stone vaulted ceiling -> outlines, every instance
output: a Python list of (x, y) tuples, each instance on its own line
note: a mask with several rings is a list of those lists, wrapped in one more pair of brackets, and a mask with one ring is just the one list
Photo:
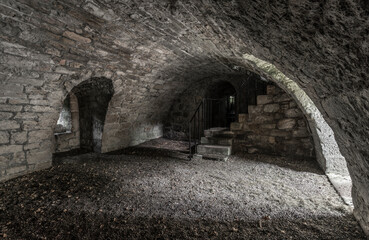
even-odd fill
[[(369, 90), (369, 8), (366, 1), (340, 0), (262, 1), (222, 0), (172, 0), (168, 1), (138, 0), (90, 0), (86, 1), (68, 0), (0, 0), (0, 58), (1, 104), (2, 118), (6, 119), (1, 128), (13, 129), (6, 135), (11, 143), (12, 131), (25, 134), (21, 157), (30, 171), (35, 158), (50, 158), (50, 139), (63, 99), (74, 86), (93, 77), (104, 77), (113, 80), (115, 94), (110, 103), (106, 119), (104, 138), (109, 142), (104, 151), (114, 150), (129, 144), (131, 131), (143, 124), (160, 122), (169, 110), (172, 100), (194, 82), (210, 76), (241, 74), (250, 68), (242, 59), (242, 55), (247, 53), (271, 63), (302, 87), (318, 107), (334, 131), (340, 147), (349, 164), (354, 184), (353, 192), (356, 197), (357, 210), (368, 212), (369, 200), (369, 126)], [(363, 217), (363, 221), (369, 226), (369, 217)]]

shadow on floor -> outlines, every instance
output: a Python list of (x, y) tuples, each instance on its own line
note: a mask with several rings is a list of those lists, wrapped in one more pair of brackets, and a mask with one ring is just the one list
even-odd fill
[(285, 157), (272, 156), (261, 154), (255, 154), (239, 153), (235, 154), (237, 155), (232, 156), (232, 157), (249, 161), (261, 162), (270, 164), (278, 166), (283, 168), (287, 168), (295, 171), (304, 172), (309, 172), (321, 175), (325, 174), (323, 170), (320, 167), (318, 163), (314, 160), (308, 159), (308, 160)]
[(152, 218), (124, 216), (113, 216), (102, 213), (92, 214), (84, 212), (67, 212), (57, 208), (50, 208), (44, 211), (36, 213), (30, 209), (17, 212), (17, 216), (8, 212), (1, 214), (5, 217), (0, 220), (1, 231), (3, 236), (7, 236), (11, 239), (128, 239), (301, 239), (366, 239), (364, 234), (358, 226), (349, 223), (355, 221), (352, 215), (343, 217), (339, 219), (335, 218), (302, 219), (296, 220), (277, 219), (273, 220), (264, 219), (254, 222), (237, 221), (225, 222), (220, 222), (207, 219), (184, 220), (169, 218), (158, 217)]

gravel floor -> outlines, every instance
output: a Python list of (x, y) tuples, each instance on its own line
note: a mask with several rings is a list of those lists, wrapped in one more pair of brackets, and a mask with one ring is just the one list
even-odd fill
[(206, 160), (188, 162), (185, 155), (166, 149), (145, 148), (141, 146), (109, 154), (88, 154), (58, 158), (53, 168), (24, 176), (0, 184), (0, 238), (9, 239), (365, 239), (364, 234), (353, 217), (350, 209), (343, 202), (315, 163), (260, 155), (233, 156), (226, 162), (221, 162)]

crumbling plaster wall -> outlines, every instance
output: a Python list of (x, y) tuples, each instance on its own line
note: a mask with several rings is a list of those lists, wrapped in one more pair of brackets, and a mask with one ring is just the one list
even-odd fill
[(90, 1), (2, 0), (0, 10), (0, 112), (0, 172), (2, 180), (30, 171), (50, 166), (53, 143), (53, 131), (61, 106), (63, 96), (81, 81), (94, 77), (106, 77), (113, 81), (115, 93), (109, 105), (103, 137), (103, 151), (114, 150), (131, 143), (135, 130), (148, 126), (159, 125), (170, 106), (170, 102), (192, 82), (214, 74), (235, 72), (244, 53), (250, 54), (273, 64), (303, 89), (316, 105), (333, 130), (341, 151), (348, 163), (353, 185), (355, 212), (365, 230), (369, 233), (369, 140), (368, 117), (369, 85), (368, 81), (369, 31), (369, 8), (365, 1), (340, 0), (318, 1), (308, 0), (287, 2), (275, 1), (214, 1), (210, 0), (198, 1), (159, 1), (136, 0), (132, 1)]

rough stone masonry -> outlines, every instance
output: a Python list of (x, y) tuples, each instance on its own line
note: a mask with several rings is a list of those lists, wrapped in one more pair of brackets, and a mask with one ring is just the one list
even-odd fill
[(217, 1), (213, 0), (163, 1), (136, 0), (132, 1), (94, 0), (83, 1), (69, 0), (1, 0), (0, 6), (0, 179), (5, 180), (18, 175), (50, 166), (52, 154), (55, 150), (54, 129), (64, 99), (73, 88), (84, 81), (98, 76), (112, 80), (115, 92), (108, 106), (102, 138), (101, 152), (114, 150), (160, 136), (162, 132), (162, 123), (173, 100), (191, 84), (209, 76), (233, 74), (238, 68), (251, 69), (242, 59), (242, 54), (250, 54), (273, 64), (303, 89), (314, 102), (332, 128), (341, 151), (346, 158), (353, 183), (352, 191), (356, 215), (365, 231), (369, 233), (369, 129), (368, 125), (369, 75), (369, 6), (367, 1), (340, 0), (320, 1), (307, 0), (297, 1), (243, 1), (237, 0)]

